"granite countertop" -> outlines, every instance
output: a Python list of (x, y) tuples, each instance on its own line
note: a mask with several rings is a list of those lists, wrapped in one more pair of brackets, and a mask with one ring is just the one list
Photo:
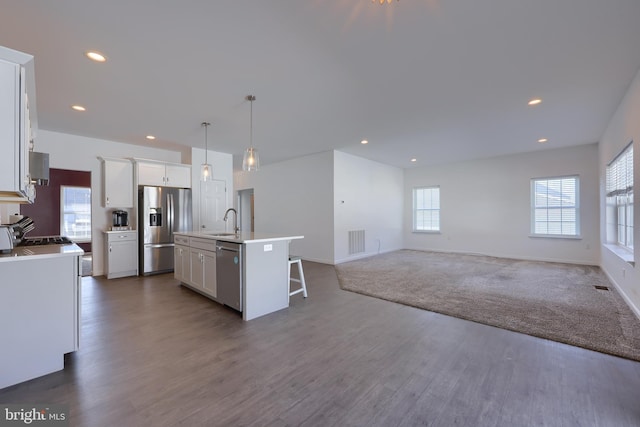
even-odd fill
[(289, 240), (302, 239), (305, 237), (300, 235), (296, 236), (288, 236), (274, 233), (254, 232), (241, 232), (238, 234), (233, 234), (217, 231), (219, 232), (201, 232), (196, 231), (192, 232), (178, 232), (173, 234), (178, 235), (209, 239), (219, 241), (223, 241), (237, 243), (245, 243), (249, 244), (251, 243), (272, 241)]
[(59, 245), (24, 246), (19, 246), (13, 249), (11, 253), (5, 254), (0, 254), (0, 262), (12, 261), (32, 258), (37, 257), (79, 256), (85, 253), (77, 244), (61, 244)]

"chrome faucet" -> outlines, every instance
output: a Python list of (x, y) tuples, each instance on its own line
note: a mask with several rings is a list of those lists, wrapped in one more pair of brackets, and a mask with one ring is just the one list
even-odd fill
[(234, 212), (234, 231), (237, 235), (239, 232), (239, 228), (237, 224), (238, 215), (237, 211), (233, 208), (228, 208), (230, 209), (227, 209), (224, 215), (223, 221), (227, 222), (229, 212)]

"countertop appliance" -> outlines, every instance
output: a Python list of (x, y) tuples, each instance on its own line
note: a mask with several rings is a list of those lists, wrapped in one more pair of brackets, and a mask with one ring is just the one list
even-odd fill
[(14, 246), (14, 238), (12, 229), (7, 225), (0, 225), (0, 253), (9, 253), (13, 250)]
[(24, 235), (33, 230), (35, 226), (32, 219), (27, 216), (23, 217), (18, 215), (12, 217), (21, 218), (14, 223), (7, 225), (0, 225), (0, 253), (9, 253), (24, 240)]
[(125, 227), (129, 225), (128, 222), (128, 212), (123, 210), (114, 210), (112, 213), (112, 220), (113, 224), (111, 224), (115, 227)]
[(141, 235), (139, 239), (139, 274), (146, 275), (174, 271), (174, 233), (192, 231), (191, 189), (162, 187), (140, 186), (138, 190), (139, 203), (138, 208), (138, 228)]
[(240, 312), (243, 310), (242, 301), (243, 275), (243, 245), (238, 243), (217, 241), (216, 248), (216, 275), (217, 297), (220, 302)]

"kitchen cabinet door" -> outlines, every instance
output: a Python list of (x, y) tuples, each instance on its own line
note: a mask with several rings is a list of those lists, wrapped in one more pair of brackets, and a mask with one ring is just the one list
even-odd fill
[(31, 56), (0, 47), (0, 140), (3, 144), (3, 154), (0, 158), (0, 202), (32, 203), (35, 198), (35, 188), (31, 181), (29, 167), (29, 152), (32, 147), (32, 124), (31, 115), (35, 115), (35, 105), (30, 108), (27, 90), (27, 78), (33, 78), (27, 74), (27, 69), (18, 63), (2, 59), (2, 56), (9, 55), (16, 57), (16, 60), (34, 60)]
[(165, 186), (165, 167), (164, 163), (144, 162), (137, 162), (138, 181), (138, 185), (159, 186)]
[(215, 252), (195, 249), (191, 247), (190, 251), (191, 267), (191, 285), (197, 290), (215, 298), (216, 296), (216, 257)]
[(217, 297), (216, 276), (216, 253), (214, 252), (205, 251), (203, 254), (204, 261), (203, 262), (204, 276), (203, 287), (203, 291), (214, 298)]
[(165, 185), (170, 187), (183, 188), (191, 188), (191, 167), (187, 165), (167, 164), (165, 166)]
[(129, 160), (123, 159), (106, 159), (102, 159), (103, 165), (103, 207), (112, 208), (133, 208), (134, 204), (133, 199), (133, 165)]
[(191, 282), (190, 252), (189, 248), (186, 246), (176, 245), (174, 249), (174, 275), (175, 279), (183, 283), (190, 284)]

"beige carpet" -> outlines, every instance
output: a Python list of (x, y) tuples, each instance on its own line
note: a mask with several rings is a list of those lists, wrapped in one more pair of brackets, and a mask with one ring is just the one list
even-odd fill
[[(336, 270), (341, 288), (347, 290), (456, 317), (635, 360), (640, 361), (640, 322), (600, 269), (592, 266), (526, 261), (471, 255), (402, 250), (337, 265)], [(610, 290), (599, 290), (594, 286), (604, 286)]]

